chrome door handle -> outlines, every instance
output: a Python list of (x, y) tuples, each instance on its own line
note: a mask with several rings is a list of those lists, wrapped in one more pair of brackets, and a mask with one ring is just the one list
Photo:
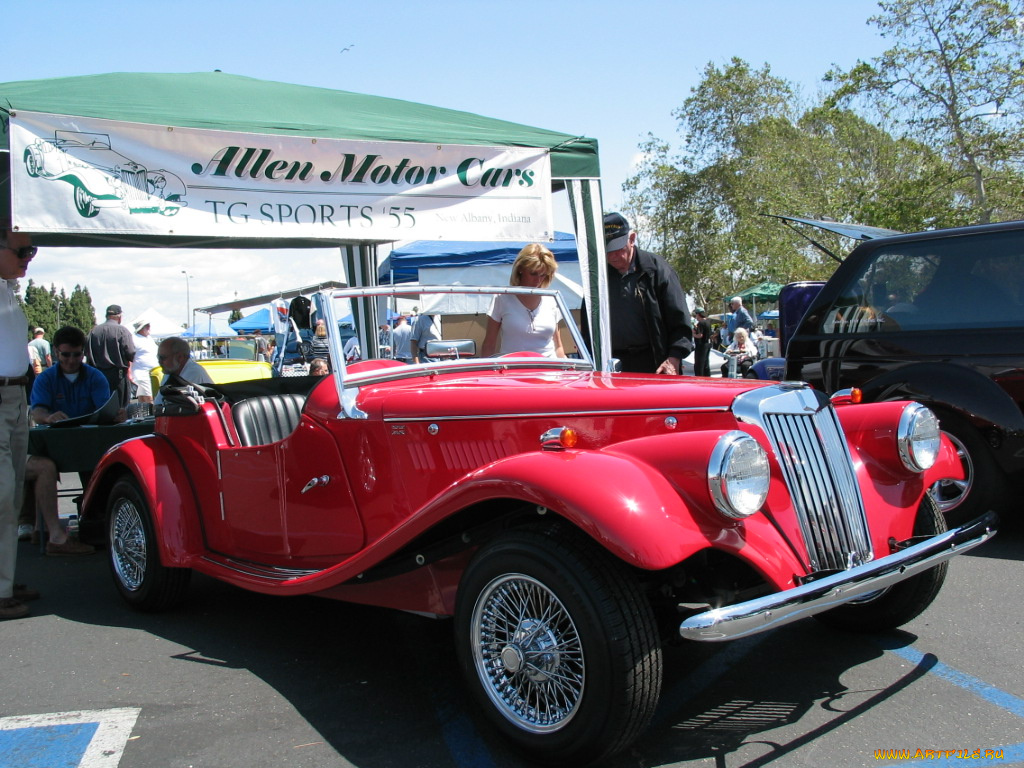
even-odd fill
[(307, 483), (300, 493), (304, 494), (308, 491), (319, 485), (324, 486), (330, 482), (330, 476), (326, 475), (312, 478)]

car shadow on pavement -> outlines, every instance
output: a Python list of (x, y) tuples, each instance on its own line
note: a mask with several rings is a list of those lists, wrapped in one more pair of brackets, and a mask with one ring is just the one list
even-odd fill
[[(195, 573), (185, 606), (169, 613), (135, 613), (124, 604), (111, 582), (105, 552), (85, 558), (48, 558), (21, 549), (18, 578), (41, 590), (45, 598), (32, 604), (34, 616), (50, 614), (82, 624), (141, 630), (185, 649), (169, 655), (176, 662), (245, 671), (261, 679), (289, 703), (344, 760), (362, 768), (390, 766), (450, 767), (526, 766), (474, 708), (464, 692), (455, 657), (451, 622), (311, 597), (282, 598), (246, 592)], [(911, 684), (927, 670), (902, 670), (884, 690), (851, 691), (841, 682), (848, 671), (885, 653), (870, 636), (842, 634), (809, 620), (760, 636), (723, 644), (692, 644), (668, 648), (662, 701), (651, 726), (626, 753), (604, 763), (608, 768), (647, 767), (712, 759), (717, 765), (730, 755), (729, 765), (790, 764), (785, 757)], [(896, 642), (913, 642), (914, 635), (894, 632)]]

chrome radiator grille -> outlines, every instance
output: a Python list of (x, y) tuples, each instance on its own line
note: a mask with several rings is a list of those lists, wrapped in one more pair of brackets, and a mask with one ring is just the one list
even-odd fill
[(133, 200), (148, 200), (148, 194), (147, 173), (145, 170), (141, 171), (131, 171), (121, 168), (121, 178), (124, 185), (125, 193), (125, 198)]
[(770, 396), (763, 389), (755, 404), (757, 412), (751, 420), (759, 422), (766, 432), (780, 463), (800, 525), (812, 571), (846, 569), (873, 559), (863, 501), (852, 466), (852, 460), (835, 411), (824, 395), (803, 389)]

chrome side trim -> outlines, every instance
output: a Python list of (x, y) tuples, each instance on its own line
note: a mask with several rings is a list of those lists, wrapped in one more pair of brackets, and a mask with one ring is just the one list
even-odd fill
[(730, 606), (709, 610), (686, 619), (679, 626), (680, 636), (685, 639), (706, 642), (720, 642), (757, 634), (836, 607), (873, 592), (887, 588), (968, 550), (984, 542), (996, 534), (998, 517), (990, 512), (965, 525), (879, 559), (792, 589)]
[(673, 408), (645, 408), (633, 410), (610, 410), (606, 411), (514, 413), (486, 413), (474, 415), (440, 417), (436, 416), (398, 417), (385, 417), (382, 421), (397, 423), (460, 421), (483, 419), (493, 420), (502, 419), (549, 418), (606, 416), (625, 416), (637, 414), (680, 413), (702, 413), (725, 412), (730, 410), (728, 406), (715, 407)]
[(258, 564), (226, 557), (216, 557), (207, 555), (202, 558), (205, 562), (245, 575), (271, 581), (282, 582), (294, 579), (313, 575), (321, 571), (310, 569), (290, 569)]

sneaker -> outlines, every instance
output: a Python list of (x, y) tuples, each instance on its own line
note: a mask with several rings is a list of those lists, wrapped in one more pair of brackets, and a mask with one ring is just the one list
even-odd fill
[(46, 546), (46, 554), (52, 556), (59, 556), (82, 555), (93, 554), (95, 550), (94, 546), (76, 541), (69, 537), (64, 543), (58, 544), (49, 541)]
[(0, 620), (15, 619), (25, 617), (29, 612), (29, 607), (17, 599), (12, 597), (0, 599)]
[(27, 524), (20, 524), (18, 527), (18, 541), (29, 541), (34, 531), (34, 526)]
[(16, 584), (13, 585), (13, 598), (19, 601), (26, 601), (38, 599), (41, 595), (37, 590), (30, 588), (23, 584)]

